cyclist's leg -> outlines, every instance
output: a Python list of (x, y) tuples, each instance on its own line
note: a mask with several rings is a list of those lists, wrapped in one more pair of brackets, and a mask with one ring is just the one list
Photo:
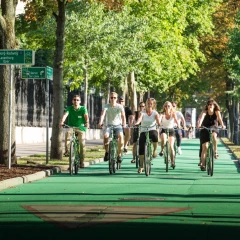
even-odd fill
[(124, 128), (124, 151), (127, 152), (128, 144), (130, 140), (131, 136), (131, 132), (129, 131), (132, 129), (128, 128)]
[(163, 131), (160, 133), (161, 148), (159, 155), (162, 156), (163, 154), (164, 147), (166, 143), (167, 137), (166, 133)]
[(108, 161), (108, 155), (109, 141), (110, 128), (108, 127), (107, 127), (104, 132), (104, 137), (103, 142), (105, 150), (105, 152), (104, 161)]
[(205, 168), (206, 164), (207, 150), (208, 146), (208, 142), (206, 142), (202, 144), (201, 160), (201, 164), (203, 168), (204, 166)]
[(212, 138), (213, 144), (214, 154), (215, 158), (218, 158), (219, 156), (217, 150), (217, 140), (218, 134), (215, 132), (212, 133)]
[(80, 149), (80, 167), (84, 167), (85, 153), (86, 155), (85, 139), (86, 133), (83, 131), (77, 130), (76, 132), (78, 133), (78, 137)]
[(174, 156), (175, 156), (174, 143), (175, 139), (173, 135), (170, 133), (169, 138), (170, 150), (170, 154), (172, 165), (175, 161)]
[(64, 155), (67, 156), (69, 155), (69, 148), (70, 140), (69, 136), (71, 135), (73, 130), (71, 129), (66, 129), (65, 138), (65, 151)]
[(135, 161), (136, 155), (139, 153), (136, 153), (137, 145), (138, 131), (138, 129), (134, 129), (133, 134), (133, 141), (132, 150), (132, 154), (133, 158), (131, 162), (134, 163), (135, 163)]
[(124, 142), (124, 138), (123, 129), (121, 128), (115, 128), (114, 131), (115, 132), (114, 135), (115, 133), (118, 137), (118, 147), (117, 151), (118, 155), (118, 161), (121, 161), (122, 150)]
[(139, 166), (138, 173), (141, 173), (143, 170), (144, 157), (145, 149), (146, 137), (145, 132), (143, 132), (140, 134), (139, 143)]
[(158, 134), (157, 130), (151, 130), (149, 133), (149, 137), (152, 141), (153, 149), (153, 158), (156, 158), (157, 157), (157, 153), (158, 139)]

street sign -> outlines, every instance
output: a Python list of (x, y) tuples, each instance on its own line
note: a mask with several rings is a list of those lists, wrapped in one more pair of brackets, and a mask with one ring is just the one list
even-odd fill
[(48, 66), (46, 67), (47, 75), (47, 79), (52, 80), (53, 80), (53, 68), (52, 68)]
[(25, 68), (27, 67), (22, 67), (21, 76), (22, 79), (46, 79), (46, 68), (44, 67), (33, 67)]
[(35, 63), (35, 52), (31, 50), (16, 50), (0, 49), (0, 65), (12, 65), (10, 64), (21, 65), (27, 64), (34, 65)]

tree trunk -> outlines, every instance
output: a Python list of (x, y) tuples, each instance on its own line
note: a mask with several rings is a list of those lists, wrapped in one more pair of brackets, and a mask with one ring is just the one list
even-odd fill
[(234, 100), (234, 109), (233, 107), (234, 113), (234, 122), (233, 126), (234, 124), (233, 133), (233, 143), (235, 144), (239, 144), (239, 138), (238, 140), (239, 130), (238, 120), (239, 118), (239, 104), (237, 99), (235, 97)]
[(86, 59), (85, 58), (85, 62), (84, 75), (84, 103), (83, 103), (85, 108), (87, 108), (88, 96), (88, 64)]
[[(12, 91), (12, 117), (11, 115), (12, 122), (11, 145), (11, 163), (16, 163), (16, 156), (15, 151), (16, 147), (15, 130), (15, 105), (14, 80), (12, 84), (12, 89), (10, 89), (10, 83), (9, 85), (10, 77), (10, 65), (0, 65), (0, 97), (1, 95), (0, 108), (1, 113), (0, 116), (0, 164), (7, 164), (8, 160), (8, 154), (9, 150), (8, 146), (9, 134), (9, 101), (10, 91)], [(0, 49), (7, 49), (11, 50), (16, 48), (15, 31), (15, 16), (16, 8), (18, 1), (16, 0), (1, 0), (0, 30)]]
[(64, 112), (64, 100), (63, 77), (64, 55), (64, 50), (65, 42), (64, 38), (65, 24), (65, 1), (58, 0), (58, 15), (55, 15), (57, 24), (56, 29), (56, 45), (54, 58), (53, 75), (53, 98), (54, 110), (53, 119), (51, 147), (51, 151), (50, 158), (53, 159), (62, 159), (62, 143), (63, 139), (62, 134), (62, 129), (59, 128), (59, 123), (61, 119)]
[(135, 76), (134, 72), (130, 72), (128, 75), (128, 92), (130, 100), (130, 105), (131, 109), (133, 112), (137, 111), (137, 96), (136, 87)]

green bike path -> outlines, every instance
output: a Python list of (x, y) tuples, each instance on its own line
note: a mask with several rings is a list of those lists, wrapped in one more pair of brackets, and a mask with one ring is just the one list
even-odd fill
[(198, 164), (199, 139), (184, 139), (182, 143), (183, 154), (177, 156), (175, 169), (170, 169), (166, 173), (163, 158), (159, 156), (153, 160), (152, 171), (148, 178), (144, 173), (138, 174), (135, 165), (130, 163), (132, 155), (126, 154), (123, 159), (122, 168), (113, 175), (109, 175), (107, 162), (103, 162), (80, 170), (78, 175), (70, 176), (68, 172), (64, 172), (34, 182), (21, 185), (15, 188), (7, 189), (0, 192), (0, 235), (6, 238), (31, 239), (65, 239), (98, 238), (105, 239), (134, 238), (143, 239), (151, 237), (174, 239), (178, 238), (185, 239), (213, 239), (240, 238), (240, 173), (237, 162), (223, 144), (219, 141), (218, 145), (219, 159), (215, 160), (213, 177), (208, 176), (206, 171), (200, 171)]

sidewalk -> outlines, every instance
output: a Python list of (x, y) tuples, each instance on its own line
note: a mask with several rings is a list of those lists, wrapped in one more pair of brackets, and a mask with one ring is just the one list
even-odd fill
[[(37, 154), (46, 154), (46, 142), (44, 142), (42, 143), (24, 144), (17, 144), (16, 147), (16, 156), (17, 158), (21, 157), (26, 156)], [(87, 147), (91, 147), (99, 145), (103, 145), (103, 140), (101, 139), (97, 139), (95, 140), (86, 140), (86, 145)], [(49, 142), (49, 154), (50, 152), (50, 146), (51, 142)], [(63, 152), (64, 150), (64, 141), (63, 143)]]

